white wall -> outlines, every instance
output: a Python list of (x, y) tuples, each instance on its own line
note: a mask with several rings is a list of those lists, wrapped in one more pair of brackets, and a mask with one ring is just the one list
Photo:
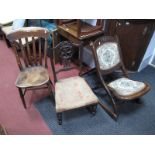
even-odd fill
[(153, 35), (147, 48), (144, 56), (139, 68), (138, 71), (140, 71), (150, 64), (152, 62), (153, 58), (154, 55), (155, 57), (155, 30), (153, 34)]

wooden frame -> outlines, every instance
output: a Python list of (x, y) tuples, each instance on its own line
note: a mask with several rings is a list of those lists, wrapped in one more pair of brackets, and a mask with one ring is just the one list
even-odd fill
[[(103, 87), (107, 93), (109, 97), (113, 107), (113, 111), (111, 111), (108, 107), (106, 110), (108, 109), (108, 113), (114, 118), (116, 119), (118, 116), (118, 112), (116, 103), (114, 99), (114, 97), (115, 97), (120, 100), (133, 100), (138, 98), (142, 96), (147, 93), (150, 89), (150, 87), (146, 82), (145, 84), (145, 88), (140, 92), (133, 95), (132, 95), (125, 97), (118, 95), (115, 91), (115, 90), (108, 87), (103, 77), (105, 75), (107, 75), (113, 72), (118, 69), (120, 69), (122, 72), (124, 77), (128, 78), (128, 74), (125, 68), (123, 63), (122, 58), (121, 50), (118, 38), (116, 35), (115, 37), (109, 36), (105, 36), (101, 38), (98, 38), (94, 43), (92, 42), (91, 41), (90, 45), (92, 49), (95, 62), (98, 76), (99, 76), (99, 78)], [(106, 70), (101, 70), (100, 67), (97, 54), (96, 52), (97, 48), (107, 42), (113, 42), (117, 44), (120, 57), (120, 62), (118, 64), (111, 68)], [(102, 105), (101, 105), (104, 109), (106, 107)]]
[[(17, 63), (19, 68), (21, 72), (34, 67), (41, 67), (41, 66), (47, 69), (47, 39), (49, 35), (49, 34), (48, 30), (44, 28), (34, 27), (25, 27), (18, 30), (14, 31), (7, 35), (8, 40), (11, 42), (14, 53), (15, 54)], [(27, 90), (39, 89), (48, 88), (51, 94), (52, 90), (51, 85), (53, 85), (49, 77), (49, 80), (47, 82), (37, 86), (27, 86), (21, 87), (16, 84), (17, 87), (19, 91), (20, 96), (22, 100), (23, 105), (26, 110), (27, 107), (25, 101), (24, 96)], [(32, 37), (32, 45), (31, 47), (29, 41), (28, 43), (28, 38), (31, 37)], [(26, 40), (25, 41), (25, 44), (22, 43), (22, 39)], [(21, 52), (19, 53), (18, 51), (20, 47)], [(37, 40), (34, 39), (37, 38)], [(17, 45), (18, 42), (18, 47)], [(43, 50), (42, 48), (43, 45)], [(37, 52), (38, 49), (38, 54)]]
[[(71, 62), (71, 59), (74, 53), (74, 46), (78, 46), (77, 45), (69, 41), (65, 41), (61, 42), (54, 47), (53, 50), (51, 58), (51, 64), (54, 77), (54, 86), (55, 84), (58, 80), (57, 75), (58, 74), (63, 71), (68, 71), (75, 68), (76, 67), (72, 67), (70, 66)], [(93, 104), (89, 106), (87, 106), (87, 107), (90, 112), (94, 115), (96, 114), (96, 112), (97, 104)], [(55, 54), (59, 55), (59, 59), (58, 59), (57, 63), (59, 63), (64, 67), (57, 70), (55, 68)], [(62, 112), (58, 112), (60, 113), (57, 113), (57, 117), (59, 125), (63, 124), (62, 123)]]
[(77, 38), (81, 40), (95, 35), (100, 34), (103, 32), (104, 20), (102, 19), (97, 19), (96, 24), (97, 25), (93, 26), (87, 23), (82, 21), (79, 19), (72, 19), (68, 20), (59, 20), (58, 23), (58, 29), (60, 28), (62, 29), (69, 30), (72, 35)]

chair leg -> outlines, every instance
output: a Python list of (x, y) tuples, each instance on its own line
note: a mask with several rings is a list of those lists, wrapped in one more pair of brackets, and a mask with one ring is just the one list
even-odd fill
[(53, 91), (52, 90), (52, 85), (51, 87), (52, 83), (50, 80), (48, 84), (47, 82), (47, 86), (50, 94), (51, 99), (54, 99), (54, 106), (55, 104), (55, 96)]
[(11, 46), (10, 42), (9, 41), (6, 37), (5, 35), (4, 38), (8, 48), (12, 47)]
[(109, 97), (109, 98), (111, 101), (116, 118), (118, 115), (118, 113), (117, 106), (111, 93), (107, 87), (105, 87), (105, 89)]
[(93, 105), (92, 105), (88, 107), (88, 109), (94, 117), (96, 115), (97, 105), (97, 104)]
[(19, 92), (23, 105), (25, 109), (27, 108), (26, 105), (23, 93), (21, 88), (18, 88)]
[(100, 101), (99, 100), (99, 104), (103, 110), (104, 109), (114, 120), (117, 120), (118, 115), (109, 108), (106, 106)]
[(62, 125), (62, 113), (57, 113), (58, 124), (61, 125)]
[(142, 99), (138, 98), (134, 100), (137, 104), (142, 104), (141, 100)]

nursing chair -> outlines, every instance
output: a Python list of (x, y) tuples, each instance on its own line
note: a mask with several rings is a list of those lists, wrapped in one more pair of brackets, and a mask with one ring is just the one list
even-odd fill
[[(115, 100), (115, 99), (122, 100), (134, 100), (139, 101), (139, 98), (147, 93), (150, 89), (149, 85), (145, 82), (135, 81), (128, 78), (128, 75), (123, 63), (122, 58), (120, 45), (117, 36), (114, 37), (110, 36), (105, 36), (101, 38), (98, 38), (95, 42), (91, 42), (90, 45), (92, 49), (95, 62), (97, 70), (97, 73), (103, 87), (107, 93), (110, 98), (113, 108), (113, 110), (109, 110), (111, 116), (112, 116), (117, 119), (118, 113), (117, 106)], [(112, 81), (107, 83), (105, 79), (105, 75), (109, 75), (113, 73), (120, 68), (121, 73), (123, 73), (123, 76)]]
[[(16, 57), (17, 63), (19, 67), (20, 71), (20, 72), (15, 83), (15, 84), (19, 91), (20, 96), (22, 100), (24, 108), (26, 109), (26, 105), (25, 101), (24, 96), (27, 90), (31, 90), (44, 88), (48, 88), (51, 94), (52, 89), (51, 86), (52, 83), (49, 77), (49, 75), (47, 69), (47, 39), (49, 35), (49, 33), (47, 29), (38, 27), (24, 27), (17, 30), (13, 31), (9, 34), (7, 36), (12, 45), (13, 50)], [(32, 44), (29, 43), (28, 38), (31, 38), (32, 42)], [(17, 48), (20, 48), (21, 53), (18, 51), (19, 49)], [(19, 46), (17, 47), (17, 41)], [(36, 38), (38, 39), (36, 41), (35, 37)], [(24, 41), (24, 45), (22, 41)]]
[[(53, 54), (51, 58), (51, 63), (53, 71), (54, 76), (55, 88), (55, 104), (58, 121), (59, 125), (63, 124), (62, 123), (62, 114), (63, 112), (79, 108), (83, 107), (87, 107), (93, 115), (94, 113), (95, 115), (96, 111), (97, 105), (99, 101), (98, 99), (89, 86), (85, 80), (85, 79), (79, 76), (76, 76), (63, 79), (58, 79), (58, 78), (57, 74), (63, 71), (68, 71), (74, 68), (71, 64), (71, 60), (74, 53), (74, 47), (72, 43), (68, 41), (64, 41), (57, 44), (57, 45), (53, 50)], [(55, 53), (57, 54), (59, 58), (58, 59), (57, 64), (60, 64), (59, 69), (56, 69), (56, 66), (54, 60), (55, 60), (54, 57)]]

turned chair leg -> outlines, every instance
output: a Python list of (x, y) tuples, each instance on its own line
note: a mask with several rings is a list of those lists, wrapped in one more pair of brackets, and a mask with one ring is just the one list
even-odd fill
[(88, 111), (94, 116), (95, 116), (97, 107), (97, 104), (93, 105), (92, 105), (88, 107), (87, 106)]
[(61, 125), (62, 125), (62, 113), (57, 113), (58, 124)]
[(26, 105), (23, 93), (21, 88), (18, 88), (19, 92), (23, 105), (25, 109), (27, 108)]
[(94, 117), (96, 114), (97, 108), (97, 104), (93, 105), (91, 107), (91, 112)]
[(134, 100), (136, 101), (135, 102), (138, 104), (142, 104), (141, 100), (142, 99), (138, 98)]

